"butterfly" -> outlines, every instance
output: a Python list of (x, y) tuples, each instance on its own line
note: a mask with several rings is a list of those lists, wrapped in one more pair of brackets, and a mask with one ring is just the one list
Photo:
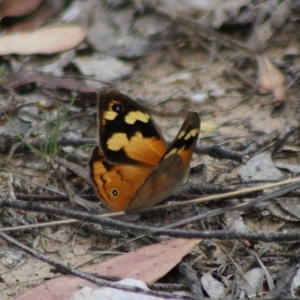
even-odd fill
[(168, 146), (158, 127), (148, 113), (139, 105), (127, 96), (113, 89), (104, 89), (99, 92), (97, 101), (98, 123), (98, 146), (93, 149), (89, 162), (90, 174), (97, 195), (105, 206), (113, 211), (121, 211), (130, 212), (156, 205), (169, 197), (178, 193), (181, 189), (188, 176), (189, 164), (197, 142), (200, 128), (200, 122), (198, 114), (194, 112), (189, 113), (172, 144)]

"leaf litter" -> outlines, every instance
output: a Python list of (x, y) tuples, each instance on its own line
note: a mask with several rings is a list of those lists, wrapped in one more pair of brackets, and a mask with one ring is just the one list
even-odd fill
[[(175, 239), (141, 248), (135, 251), (125, 254), (117, 256), (99, 264), (83, 268), (86, 272), (95, 273), (102, 275), (136, 279), (149, 283), (154, 283), (171, 269), (179, 263), (183, 256), (187, 255), (192, 250), (194, 246), (198, 244), (200, 240), (193, 240), (187, 241), (183, 239)], [(87, 286), (95, 288), (96, 286), (82, 279), (74, 277), (57, 277), (38, 286), (19, 298), (17, 299), (24, 300), (31, 299), (37, 295), (42, 295), (39, 300), (48, 299), (62, 299), (69, 298), (73, 293), (77, 291), (83, 286)]]
[[(90, 2), (86, 10), (76, 7), (76, 1), (71, 1), (70, 6), (61, 11), (61, 22), (76, 22), (71, 24), (55, 23), (23, 32), (2, 32), (0, 38), (1, 68), (3, 75), (1, 82), (0, 105), (3, 118), (0, 128), (2, 170), (0, 192), (3, 198), (7, 197), (9, 185), (18, 200), (18, 195), (38, 196), (40, 201), (63, 197), (60, 202), (51, 201), (51, 205), (83, 211), (73, 201), (91, 199), (99, 203), (93, 196), (86, 169), (90, 148), (97, 143), (95, 96), (94, 92), (100, 87), (111, 85), (145, 105), (150, 104), (151, 113), (169, 141), (176, 135), (182, 119), (187, 111), (198, 111), (204, 125), (200, 135), (201, 145), (210, 146), (216, 144), (249, 156), (244, 165), (221, 156), (195, 155), (191, 166), (206, 165), (199, 174), (194, 175), (193, 185), (197, 186), (199, 180), (238, 188), (255, 186), (288, 178), (298, 173), (299, 137), (298, 69), (297, 12), (285, 2), (267, 1), (255, 4), (244, 1), (237, 3), (207, 3), (202, 7), (196, 2), (165, 1), (166, 6), (144, 7), (113, 1)], [(144, 264), (148, 273), (160, 277), (166, 291), (174, 291), (179, 283), (181, 290), (188, 290), (186, 283), (193, 284), (191, 278), (180, 276), (174, 266), (184, 258), (195, 272), (206, 297), (225, 297), (229, 292), (236, 297), (268, 294), (276, 297), (282, 293), (297, 294), (297, 277), (298, 243), (272, 242), (267, 250), (262, 242), (242, 240), (233, 242), (216, 240), (213, 247), (210, 243), (182, 242), (182, 249), (190, 243), (196, 246), (183, 254), (172, 252), (165, 257), (154, 250), (159, 244), (151, 237), (142, 237), (130, 243), (128, 236), (108, 235), (108, 229), (104, 227), (98, 236), (81, 225), (71, 224), (41, 229), (36, 228), (19, 230), (14, 237), (37, 251), (74, 267), (85, 265), (94, 259), (96, 267), (108, 263), (115, 277), (126, 265), (126, 277)], [(299, 208), (297, 191), (243, 210), (236, 210), (235, 206), (269, 193), (269, 188), (262, 192), (212, 202), (145, 213), (135, 219), (136, 224), (161, 227), (223, 207), (232, 208), (233, 213), (227, 213), (221, 218), (214, 217), (184, 225), (187, 231), (216, 230), (250, 232), (299, 232)], [(42, 283), (45, 278), (55, 277), (48, 265), (27, 254), (18, 257), (19, 250), (1, 238), (5, 260), (14, 264), (0, 264), (3, 286), (0, 299), (21, 299), (25, 293), (37, 293), (28, 286), (58, 282), (66, 286), (69, 279), (77, 282), (75, 277), (61, 277)], [(2, 228), (58, 221), (67, 221), (53, 215), (2, 208), (1, 213)], [(51, 133), (60, 121), (58, 158), (52, 157), (47, 147)], [(138, 260), (135, 254), (148, 244), (150, 252), (158, 262), (146, 259)], [(26, 143), (46, 152), (48, 157), (44, 161), (28, 150)], [(283, 134), (295, 130), (276, 153), (271, 151)], [(179, 197), (197, 197), (206, 191), (201, 187)], [(126, 254), (109, 259), (104, 253), (114, 249)], [(75, 99), (74, 104), (63, 120), (59, 120), (66, 106)], [(16, 130), (27, 142), (22, 142), (7, 121), (8, 116)], [(270, 112), (275, 107), (282, 108), (275, 119)], [(290, 274), (290, 280), (283, 282), (282, 270)], [(67, 163), (74, 163), (73, 168), (61, 162), (67, 153)], [(169, 261), (174, 261), (161, 273), (161, 268)], [(249, 256), (248, 247), (258, 256)], [(271, 291), (270, 281), (275, 281), (275, 288)], [(239, 287), (231, 284), (236, 280), (240, 281)], [(8, 175), (7, 170), (12, 171), (12, 181)], [(53, 292), (63, 290), (54, 286)], [(46, 171), (39, 167), (41, 160)], [(42, 290), (39, 295), (47, 296)]]

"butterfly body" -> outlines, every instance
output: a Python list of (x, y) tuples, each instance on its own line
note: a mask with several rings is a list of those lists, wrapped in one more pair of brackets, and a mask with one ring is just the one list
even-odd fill
[(169, 147), (152, 119), (143, 109), (127, 96), (114, 90), (102, 90), (99, 95), (98, 106), (99, 146), (94, 149), (89, 162), (91, 178), (94, 183), (97, 195), (108, 208), (115, 211), (124, 211), (128, 212), (152, 206), (179, 192), (187, 176), (190, 160), (198, 139), (200, 123), (198, 114), (190, 112), (171, 146)]

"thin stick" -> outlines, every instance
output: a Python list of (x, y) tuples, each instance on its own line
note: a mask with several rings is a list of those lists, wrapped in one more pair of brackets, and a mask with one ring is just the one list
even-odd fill
[[(233, 231), (228, 232), (220, 231), (190, 231), (175, 229), (169, 229), (149, 227), (111, 219), (112, 218), (104, 218), (86, 213), (63, 209), (31, 202), (26, 202), (10, 199), (0, 199), (0, 208), (5, 207), (10, 207), (20, 209), (27, 210), (68, 217), (70, 218), (82, 220), (82, 221), (95, 223), (119, 229), (136, 234), (143, 234), (155, 236), (166, 236), (178, 238), (195, 239), (218, 239), (222, 240), (237, 239), (244, 239), (267, 242), (282, 241), (291, 241), (300, 240), (300, 232), (274, 233), (266, 233), (258, 232), (254, 233)], [(280, 196), (300, 188), (300, 181), (295, 183), (278, 191), (268, 194), (269, 198), (273, 196)]]
[[(262, 186), (244, 189), (236, 191), (214, 195), (209, 196), (190, 200), (171, 203), (157, 206), (140, 211), (138, 212), (149, 212), (172, 207), (182, 206), (207, 202), (220, 200), (226, 198), (234, 197), (260, 191), (267, 189), (273, 188), (292, 183), (300, 181), (299, 177), (287, 180), (276, 183), (268, 184)], [(54, 226), (70, 224), (78, 222), (80, 220), (70, 219), (69, 220), (65, 220), (49, 222), (12, 227), (0, 228), (0, 232), (17, 231), (27, 229), (41, 228), (47, 226)], [(126, 214), (123, 212), (113, 212), (99, 215), (99, 217), (106, 218), (111, 218), (124, 215)], [(178, 223), (171, 224), (168, 226), (178, 226), (186, 224), (186, 220), (182, 220), (180, 224)], [(242, 206), (237, 206), (237, 209), (247, 208)], [(249, 206), (255, 204), (251, 202), (252, 203), (243, 204)], [(208, 212), (210, 213), (209, 217), (214, 216), (213, 212)], [(230, 210), (234, 210), (236, 208), (231, 206)], [(225, 208), (223, 208), (221, 213), (225, 213)], [(189, 219), (188, 222), (191, 222), (195, 219)], [(203, 216), (198, 216), (199, 219), (203, 218)]]
[(140, 210), (139, 212), (153, 211), (155, 210), (173, 207), (183, 206), (193, 204), (197, 204), (205, 202), (215, 201), (227, 198), (239, 196), (256, 192), (277, 187), (288, 184), (296, 182), (300, 182), (300, 177), (295, 177), (297, 178), (290, 179), (283, 181), (275, 183), (268, 184), (261, 186), (243, 189), (226, 193), (208, 196), (200, 198), (192, 199), (192, 200), (176, 202), (168, 204), (156, 206), (150, 209), (144, 210)]

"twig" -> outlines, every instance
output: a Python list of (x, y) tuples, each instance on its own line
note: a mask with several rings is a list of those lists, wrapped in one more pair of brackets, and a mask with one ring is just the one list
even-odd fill
[[(300, 232), (276, 233), (253, 233), (232, 231), (228, 232), (220, 231), (216, 231), (212, 232), (208, 231), (189, 231), (174, 229), (157, 228), (128, 223), (108, 218), (104, 218), (86, 213), (57, 208), (37, 203), (29, 202), (31, 203), (9, 199), (0, 199), (0, 208), (4, 207), (8, 207), (46, 213), (49, 214), (58, 215), (80, 220), (87, 222), (91, 222), (124, 230), (126, 232), (128, 231), (137, 234), (144, 234), (156, 236), (164, 236), (191, 239), (211, 239), (211, 238), (223, 240), (234, 239), (244, 239), (267, 242), (282, 241), (295, 241), (300, 239)], [(281, 194), (290, 192), (296, 189), (300, 188), (300, 182), (298, 182), (283, 189), (282, 188)]]
[[(236, 278), (237, 281), (239, 281), (242, 276), (242, 274), (245, 274), (256, 262), (257, 264), (257, 259), (256, 257), (252, 257), (248, 263), (242, 268), (241, 272), (237, 273)], [(220, 297), (220, 299), (224, 299), (231, 290), (234, 282), (233, 280), (227, 287), (224, 291)], [(267, 250), (263, 249), (259, 251), (258, 256), (259, 257), (261, 257), (266, 251)]]
[(290, 130), (284, 137), (283, 137), (277, 140), (273, 147), (272, 155), (274, 155), (280, 151), (282, 147), (286, 144), (288, 139), (295, 133), (295, 129)]
[(219, 159), (229, 159), (234, 160), (241, 163), (246, 163), (249, 158), (249, 156), (241, 152), (239, 152), (222, 147), (218, 145), (203, 146), (198, 144), (195, 149), (195, 153), (200, 154), (206, 154), (212, 157), (215, 157)]
[[(46, 186), (40, 184), (36, 182), (19, 175), (18, 173), (11, 171), (8, 170), (3, 168), (0, 168), (0, 171), (9, 172), (13, 174), (14, 176), (19, 178), (23, 180), (31, 183), (39, 187), (50, 191), (59, 195), (64, 196), (62, 197), (66, 196), (66, 194), (53, 189)], [(31, 176), (33, 175), (29, 175), (27, 176)]]
[[(139, 213), (157, 210), (173, 207), (184, 206), (193, 204), (197, 204), (205, 202), (216, 201), (227, 198), (239, 196), (248, 194), (261, 191), (267, 189), (269, 189), (296, 182), (300, 183), (300, 178), (298, 177), (296, 178), (290, 179), (283, 181), (262, 186), (243, 189), (226, 193), (215, 195), (211, 195), (206, 197), (198, 198), (192, 200), (176, 202), (167, 204), (159, 205), (148, 209), (138, 211)], [(298, 189), (296, 188), (291, 191)]]
[[(205, 219), (211, 217), (226, 213), (227, 212), (231, 212), (231, 211), (244, 209), (252, 206), (264, 201), (270, 200), (283, 195), (291, 191), (290, 189), (292, 186), (297, 187), (294, 189), (296, 189), (300, 188), (300, 181), (290, 186), (283, 188), (282, 189), (257, 198), (247, 203), (240, 204), (233, 207), (225, 207), (206, 212), (206, 213), (199, 215), (197, 215), (188, 219), (182, 220), (178, 222), (170, 224), (171, 225), (166, 226), (166, 228), (173, 228), (177, 227), (193, 222)], [(231, 192), (234, 193), (236, 192)]]
[[(154, 211), (167, 208), (181, 206), (186, 206), (192, 204), (196, 204), (205, 202), (221, 200), (226, 198), (235, 197), (268, 189), (277, 187), (295, 182), (299, 182), (300, 178), (295, 178), (280, 182), (241, 190), (237, 191), (204, 197), (191, 200), (178, 202), (167, 204), (160, 205), (140, 211), (138, 213)], [(38, 224), (34, 224), (30, 225), (13, 227), (0, 228), (0, 231), (12, 231), (26, 229), (34, 228), (38, 228), (46, 226), (55, 226), (74, 223), (79, 220), (64, 220), (62, 221), (56, 221)], [(120, 212), (116, 213), (111, 213), (101, 214), (98, 218), (102, 218), (115, 217), (125, 215), (125, 212)], [(213, 214), (216, 213), (217, 215), (225, 212), (225, 208), (221, 208), (211, 212), (208, 212), (206, 216), (211, 213)], [(288, 192), (284, 192), (284, 194), (297, 189), (296, 187), (290, 189)], [(178, 226), (179, 222), (168, 225), (171, 226)], [(189, 221), (183, 220), (183, 224), (186, 224), (186, 222), (191, 222), (191, 218)], [(241, 207), (237, 205), (236, 209), (241, 209)], [(2, 201), (8, 201), (10, 200), (4, 199)], [(4, 204), (0, 201), (0, 206)], [(231, 210), (235, 209), (232, 206), (230, 209)], [(204, 217), (200, 214), (200, 218)], [(261, 198), (253, 200), (256, 201)], [(63, 216), (63, 213), (59, 214)], [(31, 207), (30, 205), (26, 207)], [(248, 205), (248, 203), (244, 205)], [(22, 203), (21, 201), (18, 202)]]
[(58, 163), (62, 166), (70, 170), (74, 173), (78, 175), (79, 177), (83, 178), (91, 185), (93, 185), (93, 183), (90, 177), (90, 175), (89, 171), (85, 169), (81, 166), (77, 164), (70, 162), (57, 156), (53, 158), (54, 161)]
[(41, 195), (31, 194), (33, 195), (27, 194), (16, 194), (16, 199), (26, 201), (32, 201), (57, 202), (65, 202), (69, 201), (69, 200), (68, 196), (64, 195), (66, 196), (59, 195), (61, 196), (53, 195)]
[(195, 297), (200, 298), (198, 297), (203, 297), (202, 287), (201, 286), (201, 282), (197, 276), (197, 274), (194, 269), (191, 268), (189, 264), (185, 262), (181, 262), (178, 266), (178, 269), (180, 273), (184, 276), (187, 281), (192, 292)]
[(52, 76), (48, 74), (40, 72), (37, 72), (33, 74), (28, 72), (14, 72), (16, 73), (11, 73), (6, 76), (7, 82), (3, 83), (2, 86), (9, 91), (10, 91), (23, 85), (35, 82), (42, 84), (52, 85), (56, 87), (61, 87), (69, 90), (73, 90), (78, 91), (84, 93), (96, 93), (96, 89), (92, 87), (86, 85), (83, 81), (77, 80), (73, 78), (59, 77)]

